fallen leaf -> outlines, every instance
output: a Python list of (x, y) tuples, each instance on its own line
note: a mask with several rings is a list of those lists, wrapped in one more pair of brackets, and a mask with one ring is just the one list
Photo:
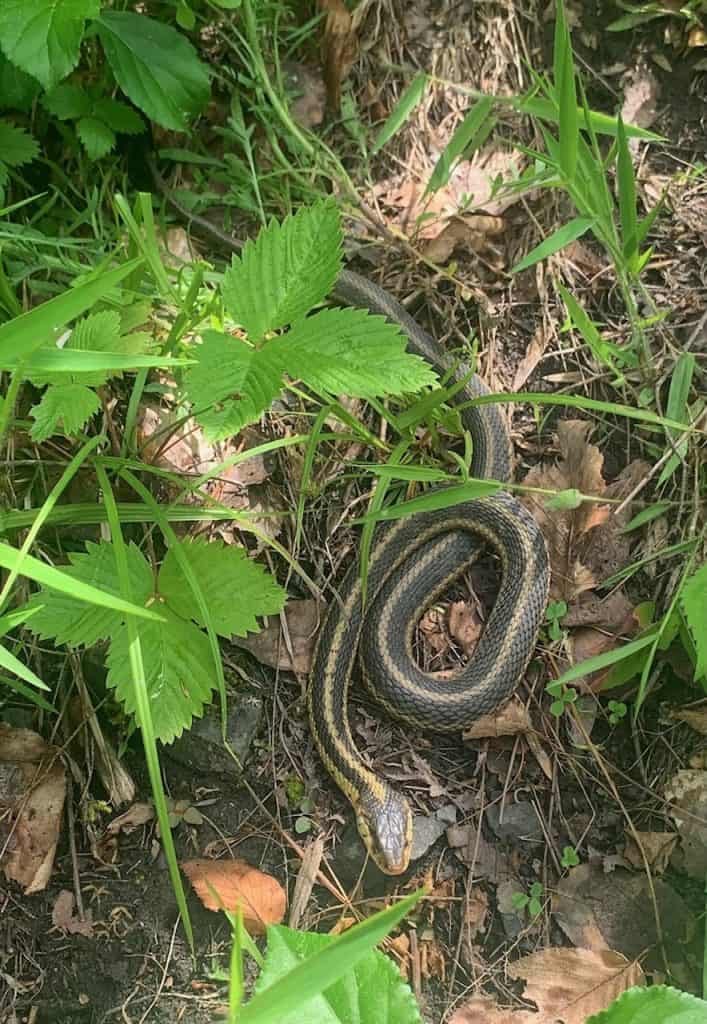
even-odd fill
[(425, 639), (425, 646), (428, 646), (434, 655), (440, 655), (449, 650), (451, 645), (444, 610), (438, 606), (432, 606), (422, 615), (418, 627)]
[(687, 723), (693, 729), (703, 735), (707, 735), (707, 702), (702, 702), (697, 705), (693, 705), (689, 707), (670, 710), (669, 718), (680, 721)]
[(299, 927), (301, 920), (310, 898), (322, 860), (325, 844), (323, 838), (319, 836), (311, 840), (306, 845), (296, 880), (292, 897), (288, 922), (289, 927), (295, 929)]
[(477, 825), (473, 823), (462, 826), (452, 826), (445, 831), (448, 844), (460, 861), (471, 869), (474, 879), (485, 879), (495, 885), (516, 877), (507, 855), (499, 849), (498, 844), (488, 842), (480, 833)]
[(286, 893), (278, 881), (241, 860), (219, 860), (195, 859), (180, 863), (182, 868), (205, 907), (213, 911), (225, 910), (235, 912), (240, 905), (242, 909), (244, 924), (248, 931), (257, 935), (264, 934), (268, 925), (282, 923), (286, 908)]
[[(637, 832), (638, 839), (649, 866), (658, 874), (662, 874), (667, 868), (670, 858), (679, 838), (676, 833), (654, 832)], [(623, 856), (630, 865), (638, 870), (645, 870), (644, 860), (632, 833), (626, 832), (626, 842)]]
[[(589, 863), (576, 866), (567, 877), (560, 879), (552, 899), (552, 912), (556, 921), (574, 945), (595, 951), (614, 950), (631, 959), (640, 959), (650, 968), (663, 969), (650, 889), (645, 875), (627, 871), (617, 868), (607, 875), (599, 865)], [(696, 930), (694, 918), (682, 898), (660, 878), (654, 878), (653, 883), (666, 951), (672, 967), (679, 970), (687, 943), (691, 942)]]
[(45, 889), (50, 878), (61, 828), (61, 821), (66, 793), (65, 771), (57, 748), (49, 745), (35, 732), (0, 723), (0, 863), (6, 878), (17, 882), (28, 895)]
[(67, 890), (62, 890), (56, 898), (52, 911), (52, 922), (53, 926), (69, 934), (80, 934), (87, 938), (93, 938), (93, 930), (92, 913), (89, 908), (85, 913), (84, 920), (80, 920), (74, 913), (74, 894)]
[(477, 996), (458, 1009), (450, 1019), (450, 1024), (584, 1024), (588, 1017), (605, 1009), (614, 999), (628, 988), (646, 983), (639, 964), (629, 962), (620, 954), (609, 950), (600, 952), (584, 949), (549, 948), (526, 956), (508, 966), (507, 971), (510, 978), (526, 982), (523, 998), (536, 1004), (537, 1010), (503, 1008), (489, 996)]
[(128, 810), (111, 821), (108, 825), (106, 831), (110, 835), (116, 835), (122, 832), (128, 834), (141, 827), (154, 819), (155, 815), (154, 807), (150, 804), (138, 802), (132, 805)]
[(478, 886), (473, 886), (464, 904), (464, 926), (468, 935), (472, 940), (484, 931), (488, 915), (488, 894)]
[(677, 772), (666, 787), (665, 796), (671, 805), (669, 811), (680, 837), (680, 857), (684, 871), (693, 878), (702, 880), (707, 872), (707, 770), (684, 769)]
[(319, 619), (318, 603), (312, 599), (288, 601), (285, 613), (290, 650), (282, 629), (280, 618), (276, 616), (269, 617), (268, 622), (260, 632), (243, 638), (234, 636), (232, 642), (250, 652), (258, 661), (273, 668), (301, 675), (308, 675), (311, 667)]
[(193, 262), (198, 256), (191, 238), (182, 227), (171, 227), (166, 230), (164, 234), (158, 237), (159, 249), (165, 264), (173, 269), (180, 270), (186, 264)]
[[(628, 74), (624, 87), (624, 97), (621, 114), (623, 121), (627, 124), (632, 124), (642, 128), (649, 128), (654, 122), (657, 115), (657, 102), (660, 90), (658, 81), (655, 75), (645, 66), (640, 66)], [(630, 140), (638, 144), (638, 139)]]
[(536, 330), (531, 339), (523, 359), (519, 362), (512, 386), (513, 391), (521, 391), (524, 385), (537, 366), (544, 354), (547, 342), (547, 338), (542, 324)]
[(501, 218), (481, 215), (469, 217), (454, 215), (438, 234), (423, 246), (422, 251), (424, 257), (434, 263), (440, 264), (446, 262), (457, 249), (473, 252), (482, 252), (487, 246), (486, 238), (501, 235), (504, 226)]
[(311, 129), (321, 124), (324, 120), (326, 100), (325, 84), (321, 75), (317, 70), (292, 60), (282, 60), (281, 65), (284, 86), (290, 97), (289, 111), (294, 121), (306, 129)]
[(322, 56), (328, 108), (333, 112), (338, 114), (341, 104), (341, 87), (352, 67), (358, 52), (358, 42), (354, 21), (343, 0), (319, 0), (319, 7), (326, 15), (322, 45)]
[[(634, 608), (620, 590), (610, 596), (614, 599), (606, 610), (606, 620), (596, 627), (582, 627), (574, 629), (569, 637), (567, 646), (571, 664), (576, 664), (615, 648), (619, 646), (638, 631), (639, 623), (634, 614)], [(574, 681), (573, 686), (580, 688), (585, 687), (598, 694), (614, 667), (611, 666)], [(565, 617), (562, 624), (570, 626)], [(610, 622), (610, 615), (615, 615), (615, 619)]]
[(446, 958), (445, 953), (432, 929), (424, 929), (420, 935), (418, 947), (420, 959), (420, 972), (423, 979), (435, 979), (444, 983), (446, 976)]
[(532, 728), (529, 713), (525, 704), (518, 697), (513, 697), (498, 710), (490, 714), (482, 716), (471, 726), (463, 732), (463, 740), (474, 740), (529, 733)]
[(457, 601), (451, 603), (449, 608), (448, 625), (450, 635), (457, 641), (464, 654), (468, 657), (472, 654), (481, 635), (484, 624), (476, 604), (468, 601)]

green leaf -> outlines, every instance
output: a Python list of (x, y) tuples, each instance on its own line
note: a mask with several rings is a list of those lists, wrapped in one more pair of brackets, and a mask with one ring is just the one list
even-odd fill
[(528, 268), (538, 262), (559, 251), (571, 242), (582, 236), (593, 225), (593, 219), (585, 217), (577, 217), (555, 231), (523, 258), (511, 269), (511, 273), (517, 273)]
[[(29, 555), (21, 556), (20, 551), (0, 541), (0, 565), (4, 568), (14, 571), (37, 582), (42, 586), (77, 601), (83, 602), (123, 614), (135, 615), (147, 620), (159, 620), (159, 615), (144, 607), (124, 601), (109, 589), (101, 589), (82, 578), (80, 571), (72, 573), (72, 565), (60, 571)], [(55, 595), (45, 593), (40, 603), (46, 606), (47, 601)], [(41, 610), (32, 616), (33, 626), (40, 619)], [(34, 597), (27, 605), (33, 605)]]
[(664, 985), (657, 985), (649, 988), (635, 987), (624, 992), (606, 1009), (588, 1018), (585, 1024), (704, 1024), (707, 1019), (707, 1002), (689, 993)]
[(555, 684), (565, 684), (595, 672), (625, 659), (655, 642), (655, 636), (651, 634), (642, 637), (616, 648), (590, 658), (578, 663), (563, 673), (555, 680)]
[[(278, 1017), (278, 1024), (342, 1024), (354, 1021), (358, 1024), (420, 1024), (421, 1018), (410, 988), (403, 980), (395, 964), (378, 950), (371, 950), (346, 974), (319, 994), (299, 1005), (295, 1004)], [(256, 986), (256, 993), (264, 992), (276, 981), (286, 978), (290, 971), (321, 951), (330, 948), (336, 938), (323, 934), (295, 931), (280, 925), (268, 928), (265, 964)]]
[(297, 323), (289, 333), (269, 345), (277, 350), (290, 377), (300, 378), (312, 387), (334, 394), (346, 393), (352, 396), (366, 398), (414, 393), (437, 382), (434, 372), (425, 360), (406, 351), (407, 340), (398, 327), (382, 317), (372, 315), (361, 309), (347, 308), (323, 310)]
[(0, 51), (0, 109), (15, 109), (28, 114), (31, 110), (32, 104), (39, 90), (37, 80), (14, 65)]
[(630, 532), (640, 527), (664, 514), (671, 505), (671, 501), (662, 501), (654, 504), (643, 509), (626, 524), (622, 531), (624, 533)]
[[(177, 615), (168, 606), (162, 605), (160, 609), (164, 621), (159, 623), (150, 622), (141, 625), (139, 634), (143, 654), (145, 678), (155, 736), (164, 743), (169, 743), (190, 726), (193, 718), (202, 716), (204, 704), (210, 703), (216, 681), (208, 638), (201, 629)], [(113, 635), (106, 663), (109, 669), (107, 682), (128, 713), (136, 714), (137, 702), (129, 659), (129, 635), (127, 626), (123, 625)]]
[(48, 90), (64, 78), (78, 62), (80, 45), (83, 36), (85, 20), (99, 16), (100, 0), (14, 0), (4, 0), (0, 6), (0, 45), (8, 58), (17, 66), (34, 77)]
[(494, 103), (493, 97), (482, 97), (467, 113), (456, 129), (447, 145), (440, 156), (431, 175), (426, 192), (434, 192), (447, 184), (453, 165), (463, 154), (467, 154), (475, 148), (474, 144), (491, 113)]
[[(423, 892), (419, 891), (338, 936), (318, 936), (313, 941), (318, 947), (309, 956), (305, 950), (301, 959), (296, 946), (292, 949), (288, 941), (290, 935), (302, 934), (282, 929), (289, 936), (276, 944), (274, 962), (264, 967), (257, 984), (257, 994), (239, 1013), (238, 1024), (301, 1024), (322, 1023), (333, 1020), (308, 1011), (312, 998), (325, 990), (328, 998), (333, 989), (336, 998), (339, 979), (346, 979), (353, 988), (353, 995), (357, 998), (355, 989), (360, 987), (355, 969), (357, 964), (371, 956), (371, 951), (419, 899)], [(405, 984), (398, 976), (396, 980), (403, 990), (393, 984), (392, 974), (385, 976), (381, 968), (381, 981), (398, 1016), (383, 1017), (387, 1006), (382, 998), (374, 1004), (374, 1017), (358, 1018), (361, 1024), (420, 1024), (419, 1013), (411, 997), (404, 994)], [(364, 987), (371, 989), (370, 979), (376, 968), (370, 968), (360, 975)], [(268, 931), (268, 958), (270, 954), (270, 934), (281, 930), (270, 927)], [(352, 1015), (338, 1019), (353, 1023), (357, 1018)], [(285, 1016), (295, 1010), (302, 1011), (299, 1017)], [(374, 992), (363, 993), (366, 1000), (363, 1006), (371, 1006), (366, 997)], [(356, 1004), (352, 997), (352, 1002), (341, 1004), (354, 1008)]]
[(35, 421), (31, 431), (32, 439), (40, 443), (59, 431), (59, 425), (63, 434), (70, 437), (78, 433), (90, 417), (94, 415), (100, 407), (100, 402), (95, 392), (83, 384), (72, 383), (49, 386), (38, 404), (31, 408), (30, 414)]
[(680, 596), (680, 608), (695, 648), (697, 659), (695, 670), (695, 678), (700, 679), (707, 675), (707, 563), (705, 563), (688, 579), (682, 588)]
[(570, 488), (558, 493), (544, 502), (547, 509), (560, 510), (574, 510), (580, 507), (585, 497), (577, 488)]
[[(671, 378), (666, 411), (667, 417), (682, 422), (687, 420), (688, 400), (696, 363), (695, 356), (689, 352), (682, 352), (676, 361)], [(678, 437), (678, 432), (669, 429), (668, 433), (674, 438)]]
[[(72, 647), (91, 646), (100, 640), (106, 640), (122, 626), (124, 615), (110, 607), (92, 606), (78, 600), (70, 593), (55, 592), (44, 589), (29, 600), (27, 607), (34, 613), (27, 628), (44, 639), (52, 639), (58, 644), (65, 644)], [(98, 544), (87, 542), (85, 552), (69, 554), (70, 565), (63, 568), (63, 574), (72, 581), (92, 587), (107, 595), (121, 595), (113, 545), (103, 540)], [(128, 549), (128, 560), (131, 588), (137, 602), (144, 604), (153, 592), (154, 582), (151, 568), (137, 547), (131, 544)]]
[(31, 685), (44, 690), (49, 689), (36, 674), (19, 660), (14, 654), (0, 643), (0, 667), (12, 673)]
[(596, 326), (574, 297), (559, 281), (558, 286), (573, 324), (579, 331), (583, 339), (598, 362), (608, 366), (613, 372), (618, 373), (613, 356), (611, 346), (605, 342)]
[(91, 160), (98, 160), (104, 157), (114, 148), (116, 140), (114, 132), (103, 122), (93, 117), (83, 117), (77, 123), (76, 128), (77, 134)]
[(559, 108), (559, 158), (560, 166), (569, 182), (573, 182), (576, 174), (578, 147), (578, 112), (575, 73), (570, 38), (564, 11), (563, 0), (557, 0), (557, 9), (554, 48), (554, 76)]
[(194, 407), (196, 415), (208, 438), (216, 441), (239, 432), (243, 426), (257, 419), (279, 393), (282, 387), (282, 366), (279, 355), (271, 344), (259, 351), (250, 347), (242, 341), (214, 331), (206, 331), (202, 343), (194, 350), (197, 365), (187, 371), (185, 378), (185, 388), (188, 399)]
[(75, 119), (89, 115), (91, 111), (91, 100), (87, 92), (77, 86), (67, 83), (63, 83), (44, 96), (42, 102), (45, 108), (52, 114), (60, 120)]
[(10, 167), (18, 167), (35, 159), (39, 154), (39, 147), (35, 139), (23, 129), (6, 121), (0, 121), (0, 157), (5, 164)]
[(635, 181), (632, 157), (630, 152), (622, 119), (619, 114), (617, 121), (617, 181), (623, 253), (630, 268), (635, 271), (638, 254), (638, 226), (637, 221)]
[(86, 311), (100, 298), (116, 287), (118, 283), (141, 266), (143, 260), (132, 260), (118, 268), (101, 274), (89, 282), (73, 288), (4, 324), (0, 324), (0, 351), (4, 360), (20, 359), (27, 356), (46, 343), (55, 339), (59, 331), (65, 324)]
[(208, 69), (200, 61), (194, 48), (185, 37), (170, 26), (136, 13), (104, 10), (97, 22), (99, 35), (112, 70), (123, 91), (149, 118), (165, 128), (180, 131), (186, 130), (189, 120), (200, 113), (209, 100), (210, 90)]
[[(136, 355), (129, 352), (125, 354), (118, 352), (86, 352), (53, 347), (41, 349), (27, 359), (25, 366), (32, 377), (39, 379), (56, 374), (75, 375), (83, 379), (101, 374), (113, 375), (119, 372), (153, 367), (186, 366), (191, 364), (191, 360), (154, 355)], [(13, 370), (17, 368), (18, 360), (4, 359), (0, 353), (0, 368)]]
[(301, 318), (329, 294), (340, 272), (342, 236), (338, 210), (331, 201), (320, 201), (279, 223), (273, 220), (253, 241), (246, 242), (241, 254), (233, 257), (232, 266), (224, 275), (223, 288), (224, 305), (233, 318), (244, 327), (251, 340), (257, 343), (265, 333), (292, 323)]
[(488, 480), (471, 480), (467, 483), (431, 490), (414, 498), (388, 506), (354, 521), (358, 523), (379, 520), (388, 521), (423, 512), (447, 508), (469, 500), (473, 500), (491, 495), (503, 488), (504, 483)]
[(108, 97), (104, 97), (95, 102), (93, 111), (95, 116), (106, 123), (114, 132), (128, 135), (139, 134), (145, 131), (145, 123), (137, 112), (125, 103)]
[(395, 107), (391, 112), (376, 137), (371, 150), (371, 154), (375, 155), (397, 132), (407, 120), (414, 109), (422, 99), (428, 82), (427, 73), (419, 72), (401, 96)]
[[(182, 541), (180, 546), (194, 573), (211, 616), (214, 629), (223, 637), (229, 638), (233, 635), (244, 636), (249, 632), (260, 632), (260, 627), (256, 617), (280, 613), (285, 603), (286, 593), (262, 566), (251, 560), (243, 549), (217, 540), (208, 542), (200, 539)], [(185, 619), (192, 619), (203, 627), (207, 626), (192, 591), (187, 582), (171, 547), (159, 572), (158, 589), (172, 609)]]

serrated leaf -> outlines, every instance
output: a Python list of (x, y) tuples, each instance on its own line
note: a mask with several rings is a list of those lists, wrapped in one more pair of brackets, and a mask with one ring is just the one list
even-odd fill
[(210, 90), (208, 69), (198, 58), (196, 51), (186, 38), (170, 26), (136, 13), (116, 11), (103, 11), (97, 23), (99, 35), (112, 70), (123, 91), (149, 118), (165, 128), (180, 131), (186, 130), (189, 119), (199, 114), (209, 100)]
[[(229, 638), (233, 635), (246, 636), (248, 632), (259, 632), (258, 616), (277, 614), (284, 607), (286, 593), (262, 566), (249, 559), (243, 549), (217, 540), (208, 542), (199, 538), (181, 542), (181, 550), (192, 568), (209, 611), (214, 629), (223, 637)], [(172, 609), (185, 619), (192, 619), (201, 626), (206, 626), (195, 597), (185, 579), (174, 551), (170, 549), (160, 569), (158, 580), (158, 590)]]
[(95, 116), (106, 123), (114, 132), (128, 135), (139, 134), (145, 131), (145, 123), (137, 112), (125, 103), (111, 98), (105, 97), (95, 102), (93, 112)]
[(78, 433), (87, 421), (100, 407), (100, 402), (95, 392), (85, 385), (76, 383), (49, 385), (38, 404), (31, 408), (30, 413), (34, 420), (34, 424), (31, 430), (33, 440), (40, 442), (55, 434), (60, 432), (69, 437)]
[[(71, 646), (89, 646), (109, 637), (122, 626), (124, 615), (112, 609), (88, 604), (65, 593), (45, 588), (33, 596), (25, 607), (33, 612), (27, 628), (40, 637)], [(63, 567), (62, 572), (69, 578), (94, 587), (103, 592), (120, 598), (120, 589), (113, 546), (103, 540), (98, 544), (87, 542), (85, 552), (69, 554), (70, 565)], [(133, 599), (137, 604), (145, 604), (155, 587), (151, 568), (137, 547), (132, 544), (127, 549), (128, 563)]]
[(320, 201), (279, 222), (273, 221), (254, 239), (246, 243), (241, 254), (233, 257), (232, 266), (224, 275), (223, 288), (224, 305), (233, 318), (244, 327), (252, 341), (259, 341), (265, 333), (293, 323), (302, 317), (329, 294), (340, 272), (342, 236), (338, 211), (331, 201)]
[[(277, 1017), (278, 1024), (342, 1024), (354, 1021), (358, 1024), (420, 1024), (421, 1019), (413, 994), (393, 962), (378, 950), (370, 950), (351, 970), (320, 994), (301, 1002), (293, 995), (291, 1011)], [(260, 994), (310, 958), (331, 946), (336, 941), (334, 936), (292, 930), (283, 926), (270, 926), (267, 933), (268, 942), (265, 963), (256, 985), (256, 993)]]
[(42, 102), (45, 108), (52, 114), (60, 120), (74, 119), (90, 115), (91, 110), (91, 99), (85, 90), (68, 83), (63, 83), (44, 96)]
[(354, 397), (370, 398), (385, 395), (411, 394), (436, 383), (436, 374), (425, 360), (406, 351), (406, 339), (398, 327), (379, 316), (374, 316), (361, 309), (346, 308), (323, 310), (297, 323), (288, 334), (271, 343), (269, 348), (277, 349), (287, 372), (291, 377), (300, 378), (312, 387), (334, 394), (346, 393)]
[(687, 580), (682, 589), (680, 597), (681, 610), (694, 645), (697, 658), (695, 669), (695, 679), (701, 679), (707, 675), (707, 563), (705, 563)]
[(93, 117), (83, 117), (77, 123), (76, 128), (77, 134), (89, 157), (94, 160), (99, 160), (108, 154), (115, 147), (116, 138), (114, 132), (103, 122)]
[(0, 52), (0, 109), (15, 109), (26, 113), (30, 111), (33, 102), (39, 90), (37, 80), (13, 64)]
[(420, 71), (403, 93), (395, 107), (388, 117), (377, 135), (372, 147), (371, 154), (375, 155), (397, 132), (407, 120), (422, 98), (428, 83), (428, 77), (426, 73)]
[(620, 996), (606, 1009), (588, 1018), (585, 1024), (703, 1024), (707, 1019), (707, 1002), (689, 993), (680, 991), (669, 986), (657, 985), (649, 988), (637, 987), (629, 989)]
[(39, 148), (36, 140), (23, 129), (6, 121), (0, 121), (0, 157), (5, 165), (12, 167), (18, 167), (35, 159), (39, 153)]
[(245, 425), (257, 419), (279, 393), (282, 386), (282, 367), (277, 350), (270, 344), (261, 350), (254, 349), (239, 340), (214, 331), (206, 331), (202, 343), (192, 352), (198, 364), (189, 369), (185, 376), (185, 390), (208, 439), (217, 440), (236, 433)]
[(100, 10), (100, 0), (8, 0), (4, 0), (0, 6), (0, 45), (6, 56), (17, 66), (34, 77), (48, 90), (64, 78), (77, 63), (86, 19), (97, 17)]
[[(162, 605), (159, 610), (165, 621), (161, 623), (149, 622), (140, 624), (140, 634), (147, 691), (151, 707), (152, 722), (156, 737), (164, 743), (169, 743), (190, 726), (193, 718), (201, 716), (205, 704), (210, 703), (216, 679), (209, 641), (205, 633), (196, 626), (177, 615), (168, 606)], [(136, 712), (136, 698), (129, 660), (129, 639), (127, 627), (121, 626), (113, 635), (106, 662), (108, 668), (107, 685), (115, 690), (115, 694), (130, 715)]]

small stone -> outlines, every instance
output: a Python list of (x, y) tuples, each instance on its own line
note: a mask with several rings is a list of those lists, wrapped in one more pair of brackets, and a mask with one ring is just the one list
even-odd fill
[[(221, 730), (220, 705), (214, 704), (207, 709), (203, 717), (193, 721), (192, 727), (170, 745), (165, 746), (165, 751), (169, 757), (193, 771), (206, 772), (227, 776), (240, 776), (240, 768), (224, 747)], [(263, 701), (254, 695), (241, 694), (230, 701), (226, 735), (227, 741), (242, 766), (248, 755), (263, 716)]]
[(507, 803), (502, 808), (500, 804), (494, 804), (487, 808), (486, 817), (488, 824), (499, 839), (506, 839), (527, 842), (537, 842), (543, 840), (544, 836), (541, 825), (534, 807), (529, 801), (520, 801), (516, 803)]
[(413, 820), (413, 831), (411, 855), (411, 860), (417, 860), (423, 856), (445, 832), (446, 826), (444, 822), (435, 817), (415, 816)]
[(438, 820), (445, 823), (445, 825), (452, 825), (456, 823), (457, 819), (457, 809), (455, 805), (451, 804), (447, 804), (437, 809), (435, 816)]

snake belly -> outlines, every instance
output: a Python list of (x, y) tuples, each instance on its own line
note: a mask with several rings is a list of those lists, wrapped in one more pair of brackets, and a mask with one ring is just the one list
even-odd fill
[[(377, 526), (369, 561), (365, 612), (363, 607), (358, 559), (349, 569), (340, 588), (341, 600), (332, 600), (320, 628), (308, 694), (309, 717), (314, 740), (327, 771), (352, 804), (361, 838), (373, 859), (386, 874), (399, 874), (408, 867), (412, 836), (412, 814), (408, 802), (390, 784), (370, 770), (353, 741), (348, 716), (348, 691), (359, 653), (364, 682), (384, 709), (397, 720), (437, 732), (458, 732), (502, 705), (514, 692), (532, 654), (544, 614), (549, 584), (549, 563), (545, 542), (532, 516), (510, 493), (500, 492), (448, 508), (421, 513)], [(412, 651), (413, 630), (421, 614), (470, 564), (481, 540), (498, 553), (502, 574), (498, 595), (470, 662), (442, 683), (419, 669)], [(334, 300), (381, 315), (399, 326), (408, 337), (408, 350), (426, 359), (441, 376), (451, 370), (451, 381), (468, 378), (470, 368), (456, 364), (384, 289), (349, 271), (342, 271), (334, 290)], [(498, 406), (491, 404), (460, 409), (463, 427), (470, 432), (473, 443), (471, 475), (505, 481), (511, 476), (511, 442)], [(458, 393), (455, 401), (462, 403), (490, 392), (475, 374)]]

